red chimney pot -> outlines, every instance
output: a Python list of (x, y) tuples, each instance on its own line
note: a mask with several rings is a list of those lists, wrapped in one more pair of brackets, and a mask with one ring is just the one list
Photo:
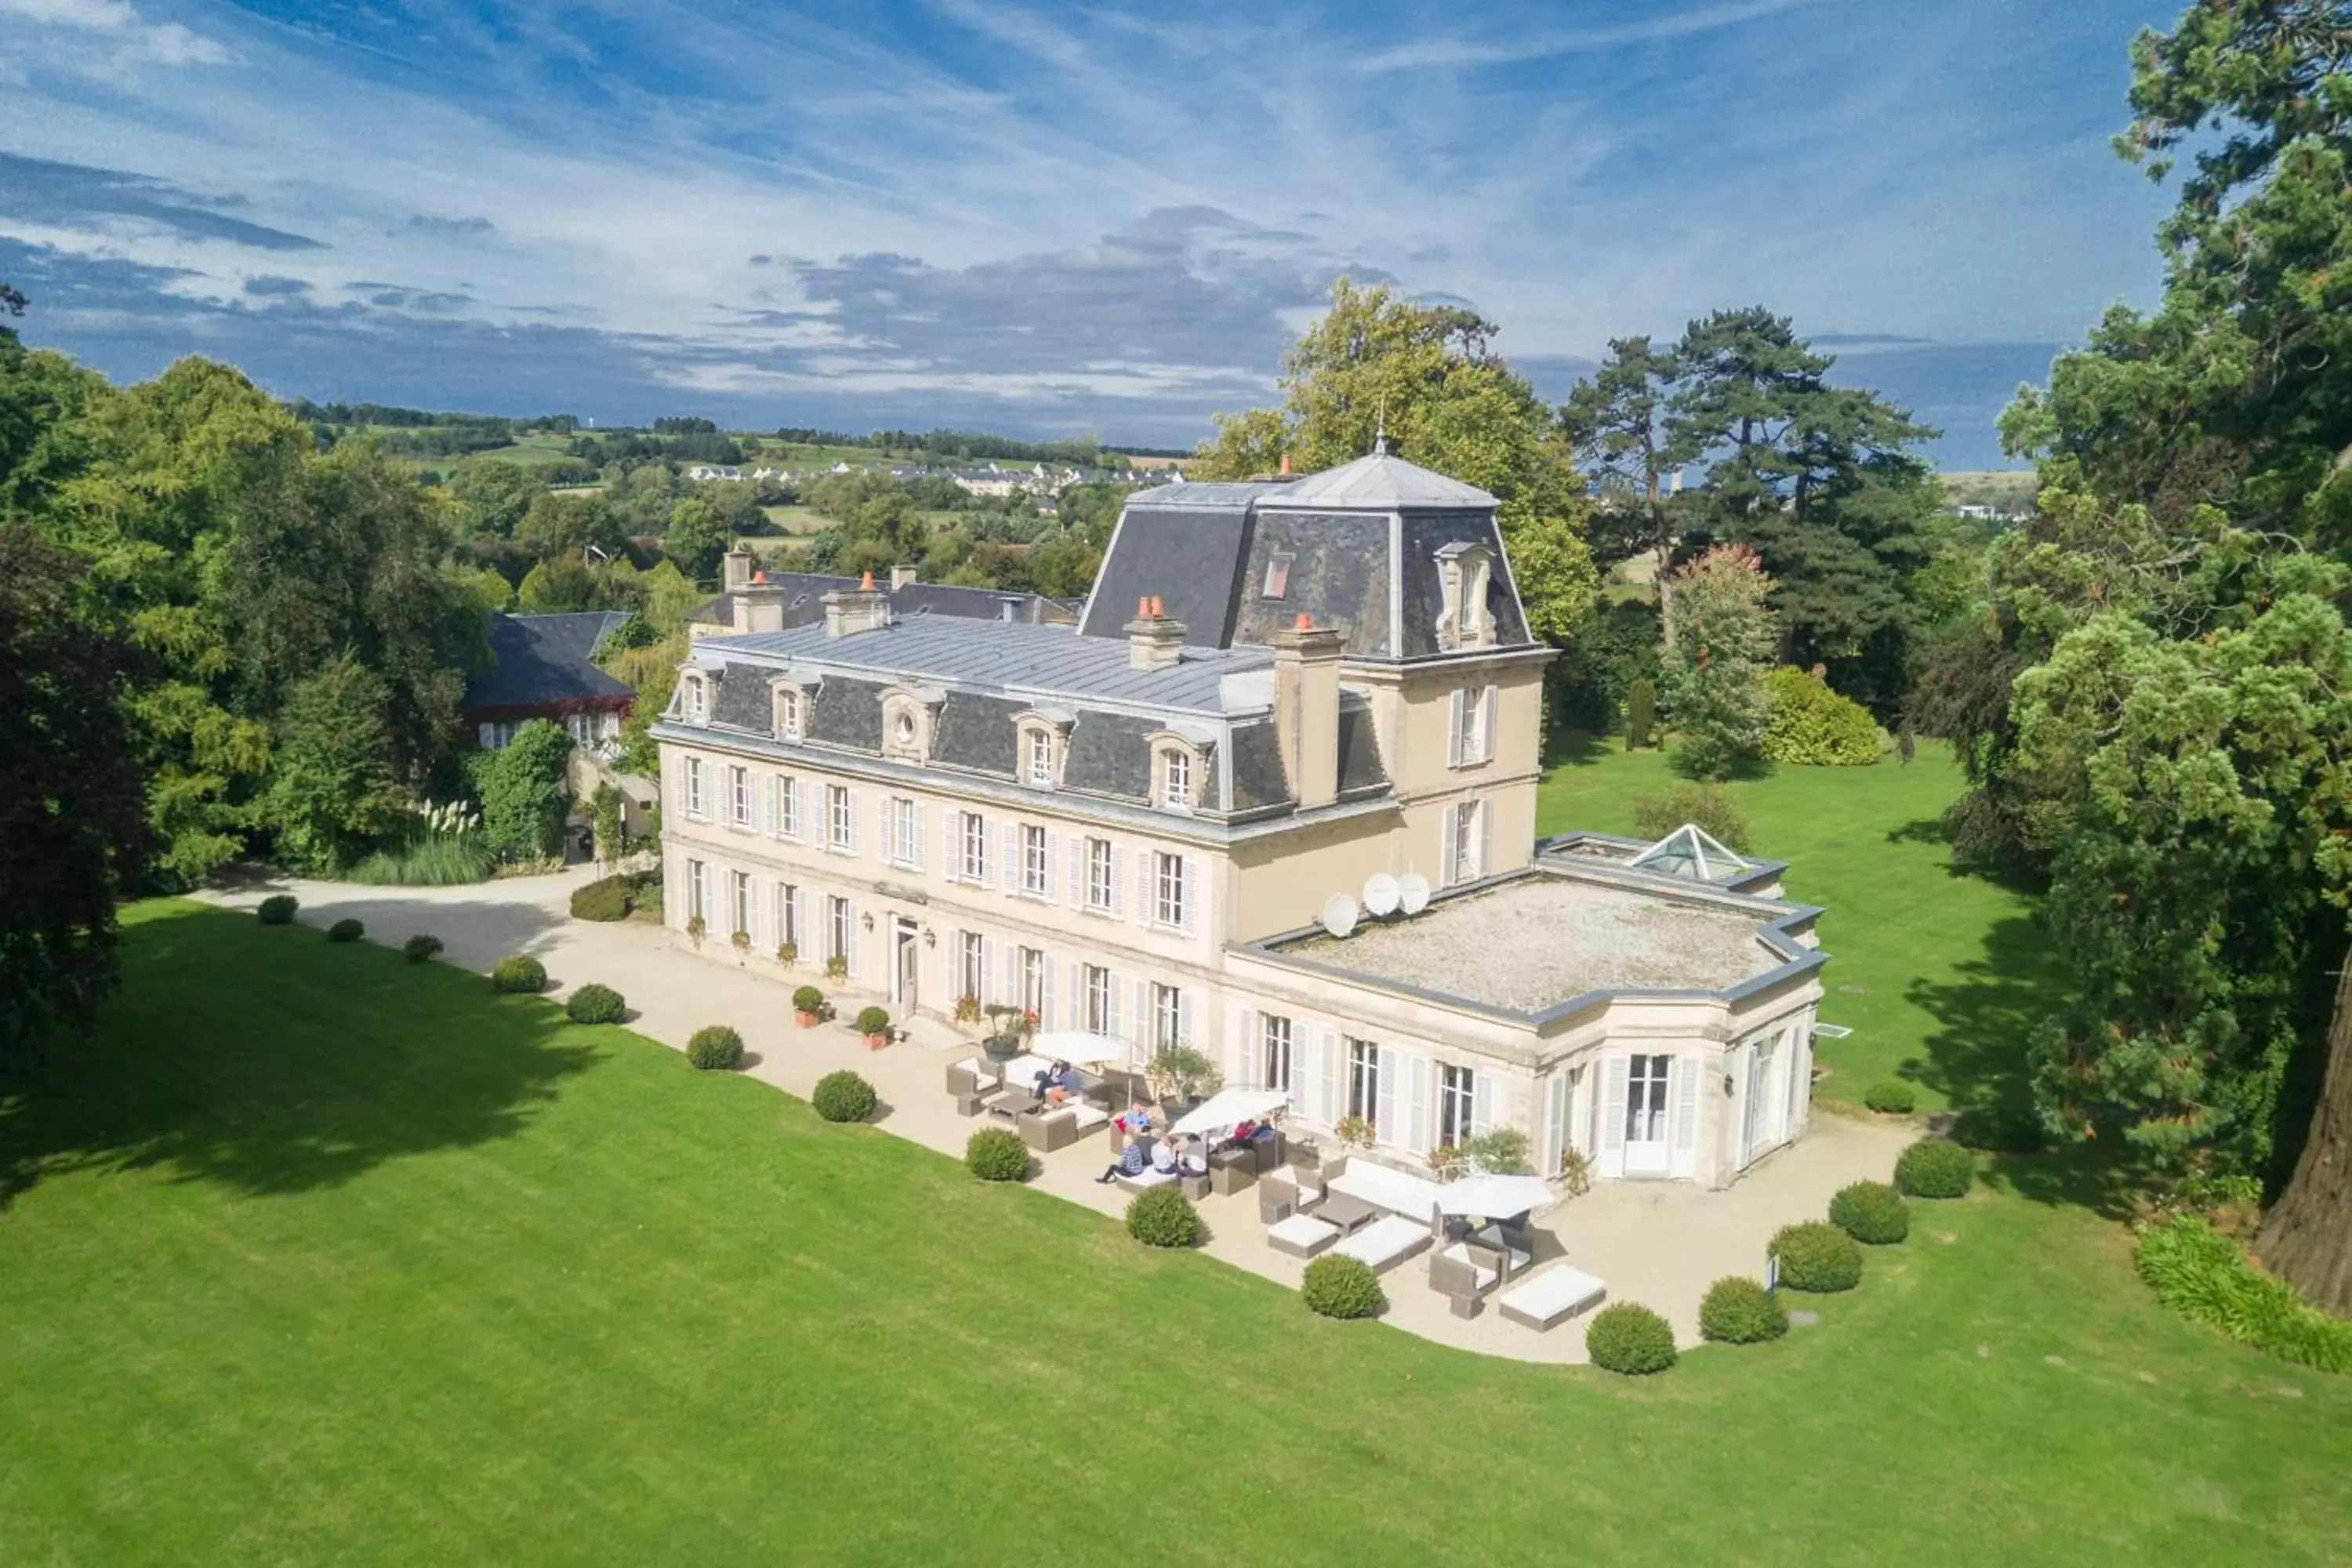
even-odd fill
[(866, 592), (875, 591), (875, 580), (873, 571), (869, 568), (863, 572), (860, 585), (860, 590)]
[(1302, 631), (1312, 629), (1313, 625), (1311, 616), (1305, 612), (1300, 612), (1296, 615), (1294, 624), (1296, 629)]
[(1279, 472), (1284, 475), (1288, 475), (1291, 471), (1291, 459), (1286, 450), (1280, 455)]

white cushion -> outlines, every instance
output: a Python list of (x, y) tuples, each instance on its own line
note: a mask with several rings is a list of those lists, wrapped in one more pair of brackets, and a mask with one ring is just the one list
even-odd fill
[(1378, 1270), (1396, 1263), (1429, 1239), (1430, 1232), (1426, 1224), (1392, 1214), (1372, 1223), (1339, 1242), (1333, 1250), (1337, 1253), (1359, 1258)]
[(1605, 1283), (1598, 1278), (1564, 1264), (1557, 1264), (1517, 1285), (1498, 1300), (1532, 1317), (1549, 1318), (1600, 1300), (1606, 1292)]
[(1359, 1159), (1351, 1159), (1346, 1167), (1328, 1183), (1329, 1191), (1392, 1211), (1425, 1225), (1434, 1211), (1439, 1195), (1438, 1184)]
[(1080, 1130), (1087, 1130), (1109, 1121), (1109, 1113), (1091, 1104), (1076, 1103), (1067, 1108), (1074, 1117), (1076, 1124)]
[(1295, 1214), (1267, 1227), (1271, 1238), (1297, 1247), (1308, 1247), (1338, 1234), (1336, 1226), (1307, 1215)]

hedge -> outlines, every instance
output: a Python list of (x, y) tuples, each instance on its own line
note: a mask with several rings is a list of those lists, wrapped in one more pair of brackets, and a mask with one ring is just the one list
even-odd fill
[(1861, 1251), (1853, 1237), (1836, 1226), (1819, 1220), (1785, 1226), (1772, 1237), (1767, 1252), (1780, 1258), (1780, 1283), (1790, 1289), (1817, 1293), (1834, 1293), (1853, 1289), (1859, 1283), (1863, 1266)]
[(572, 993), (566, 1004), (566, 1014), (572, 1022), (585, 1025), (618, 1024), (625, 1015), (625, 1004), (621, 993), (600, 984), (592, 983), (582, 986)]
[(1862, 1181), (1848, 1184), (1833, 1196), (1827, 1214), (1831, 1223), (1862, 1244), (1878, 1246), (1902, 1242), (1908, 1235), (1909, 1213), (1907, 1205), (1895, 1188), (1882, 1182)]
[(2352, 1373), (2352, 1320), (2336, 1318), (2305, 1302), (2287, 1283), (2260, 1270), (2234, 1242), (2197, 1215), (2179, 1215), (2147, 1229), (2135, 1253), (2136, 1268), (2164, 1305), (2184, 1317), (2281, 1359), (2332, 1373)]
[(346, 917), (332, 923), (326, 933), (330, 942), (341, 943), (356, 942), (364, 935), (364, 924), (357, 919)]
[(573, 918), (590, 921), (609, 922), (625, 919), (632, 906), (633, 879), (626, 875), (615, 875), (591, 881), (575, 889), (570, 899), (570, 913)]
[(1625, 1375), (1647, 1375), (1671, 1369), (1679, 1358), (1671, 1327), (1656, 1311), (1635, 1303), (1618, 1303), (1603, 1308), (1587, 1325), (1585, 1342), (1591, 1363), (1603, 1370)]
[(1328, 1252), (1307, 1264), (1301, 1286), (1301, 1296), (1307, 1309), (1326, 1318), (1357, 1320), (1376, 1316), (1387, 1304), (1377, 1273), (1365, 1261)]
[(840, 1070), (826, 1075), (815, 1084), (811, 1098), (812, 1107), (822, 1119), (834, 1123), (862, 1122), (872, 1115), (879, 1100), (872, 1085), (855, 1071)]
[(546, 990), (548, 980), (543, 965), (537, 959), (525, 955), (511, 955), (499, 961), (490, 973), (494, 989), (506, 993), (537, 994)]
[(1864, 1090), (1864, 1102), (1870, 1110), (1885, 1113), (1908, 1115), (1916, 1109), (1916, 1094), (1911, 1085), (1898, 1079), (1885, 1079), (1873, 1083)]
[(1766, 680), (1769, 712), (1759, 749), (1765, 759), (1784, 763), (1824, 765), (1862, 765), (1876, 763), (1882, 753), (1879, 726), (1865, 708), (1832, 689), (1825, 681), (1794, 666), (1774, 669)]
[(976, 1130), (968, 1140), (965, 1156), (966, 1166), (981, 1180), (992, 1182), (1016, 1182), (1025, 1179), (1029, 1172), (1030, 1150), (1017, 1132), (1009, 1128), (993, 1127)]
[(444, 950), (444, 942), (435, 935), (420, 933), (411, 937), (404, 943), (403, 952), (407, 961), (413, 963), (425, 963), (439, 955)]
[(1159, 1247), (1189, 1247), (1201, 1239), (1202, 1225), (1192, 1201), (1175, 1186), (1156, 1186), (1139, 1194), (1129, 1204), (1125, 1224), (1130, 1235), (1145, 1245)]
[(740, 1035), (731, 1027), (724, 1026), (709, 1026), (698, 1029), (690, 1037), (687, 1053), (688, 1061), (694, 1068), (703, 1070), (729, 1070), (739, 1067), (744, 1055)]
[(1911, 1144), (1898, 1158), (1895, 1172), (1895, 1185), (1906, 1196), (1948, 1200), (1965, 1196), (1974, 1183), (1975, 1158), (1966, 1148), (1948, 1139), (1930, 1138)]
[(260, 923), (271, 925), (284, 925), (292, 922), (299, 902), (293, 895), (280, 894), (265, 898), (257, 908), (256, 916)]
[(1759, 1282), (1741, 1276), (1728, 1276), (1715, 1281), (1703, 1299), (1699, 1315), (1701, 1337), (1712, 1342), (1736, 1344), (1760, 1342), (1780, 1339), (1787, 1333), (1790, 1324), (1786, 1310), (1776, 1296)]

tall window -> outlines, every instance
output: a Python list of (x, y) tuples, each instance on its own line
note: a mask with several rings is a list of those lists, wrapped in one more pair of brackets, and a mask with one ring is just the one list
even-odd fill
[(1019, 1001), (1025, 1012), (1042, 1018), (1045, 1004), (1045, 956), (1040, 950), (1024, 947), (1018, 950)]
[(730, 766), (729, 770), (730, 779), (730, 798), (731, 820), (736, 826), (750, 826), (752, 821), (751, 789), (748, 769), (740, 766)]
[(699, 817), (706, 814), (706, 806), (702, 761), (698, 758), (690, 756), (685, 759), (686, 807), (688, 816)]
[(774, 782), (776, 795), (776, 833), (785, 838), (798, 839), (802, 835), (800, 780), (787, 775), (778, 775)]
[(1154, 921), (1164, 927), (1180, 928), (1185, 923), (1185, 903), (1186, 892), (1183, 858), (1180, 855), (1155, 851), (1154, 901)]
[(1349, 1037), (1347, 1041), (1348, 1079), (1347, 1097), (1347, 1114), (1371, 1123), (1378, 1118), (1379, 1074), (1378, 1047), (1376, 1043)]
[(966, 814), (962, 819), (961, 855), (961, 879), (973, 883), (984, 883), (987, 879), (987, 829), (984, 818), (977, 814)]
[(828, 961), (838, 959), (846, 962), (850, 956), (854, 938), (851, 908), (848, 899), (838, 896), (829, 896), (827, 900), (828, 929)]
[(1088, 1032), (1099, 1035), (1112, 1034), (1112, 975), (1107, 968), (1097, 965), (1085, 965), (1083, 979), (1084, 1027)]
[(1667, 1101), (1671, 1057), (1664, 1055), (1635, 1055), (1630, 1057), (1624, 1139), (1629, 1143), (1663, 1143), (1666, 1138)]
[(1462, 760), (1466, 763), (1479, 763), (1489, 759), (1489, 728), (1494, 699), (1492, 687), (1472, 689), (1466, 695), (1465, 703)]
[(749, 934), (752, 925), (752, 900), (751, 879), (749, 874), (740, 870), (731, 873), (731, 884), (733, 925), (731, 931)]
[(687, 903), (689, 921), (706, 920), (707, 912), (704, 906), (704, 896), (706, 868), (704, 863), (698, 859), (689, 859), (686, 861)]
[(1183, 1044), (1181, 994), (1180, 988), (1155, 983), (1151, 988), (1152, 1012), (1152, 1043), (1156, 1048), (1165, 1048)]
[(797, 953), (801, 939), (798, 918), (799, 910), (798, 890), (795, 885), (779, 883), (776, 888), (776, 930), (779, 933), (779, 942), (791, 944)]
[(1262, 1015), (1262, 1087), (1286, 1092), (1291, 1089), (1293, 1021), (1286, 1016)]
[(1452, 807), (1452, 851), (1453, 880), (1457, 883), (1474, 880), (1483, 875), (1483, 837), (1479, 830), (1481, 802), (1461, 801)]
[(1022, 889), (1024, 893), (1043, 897), (1048, 894), (1047, 833), (1043, 826), (1024, 825), (1021, 830), (1022, 856)]
[(1109, 840), (1089, 837), (1085, 841), (1086, 861), (1086, 908), (1097, 912), (1109, 912), (1113, 907), (1113, 854)]
[(1193, 760), (1191, 753), (1171, 746), (1161, 752), (1161, 784), (1162, 805), (1171, 809), (1191, 809), (1193, 797)]
[(826, 787), (827, 805), (827, 841), (830, 847), (842, 852), (854, 849), (854, 811), (851, 791), (845, 786), (829, 784)]
[(980, 933), (965, 931), (960, 936), (959, 970), (960, 996), (971, 997), (976, 1001), (985, 1001), (985, 952), (983, 939)]
[(1054, 781), (1052, 732), (1043, 728), (1031, 728), (1025, 733), (1025, 782), (1034, 786), (1050, 787)]
[(1471, 1068), (1454, 1066), (1443, 1066), (1440, 1076), (1438, 1142), (1442, 1147), (1458, 1145), (1473, 1136), (1474, 1076)]
[(688, 720), (698, 723), (704, 720), (707, 712), (706, 686), (704, 679), (698, 676), (689, 676), (685, 682), (683, 710)]
[(891, 802), (892, 816), (892, 856), (897, 864), (910, 868), (919, 868), (919, 850), (918, 834), (918, 804), (911, 799), (894, 797)]
[(793, 741), (801, 740), (803, 734), (802, 695), (797, 691), (788, 689), (777, 693), (775, 704), (775, 727), (778, 738)]

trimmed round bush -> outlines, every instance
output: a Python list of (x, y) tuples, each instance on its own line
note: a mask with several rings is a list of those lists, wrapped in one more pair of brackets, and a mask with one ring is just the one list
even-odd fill
[(1895, 1186), (1906, 1196), (1947, 1200), (1965, 1196), (1972, 1186), (1975, 1175), (1975, 1160), (1966, 1148), (1948, 1139), (1925, 1139), (1912, 1144), (1899, 1157), (1895, 1170)]
[(1908, 1235), (1909, 1215), (1907, 1204), (1893, 1187), (1884, 1183), (1863, 1181), (1849, 1184), (1835, 1194), (1828, 1209), (1829, 1221), (1858, 1242), (1876, 1247), (1902, 1242)]
[(444, 950), (444, 942), (435, 935), (420, 933), (411, 937), (404, 943), (403, 953), (409, 963), (417, 963), (427, 962), (439, 955)]
[(1825, 1221), (1811, 1221), (1783, 1227), (1772, 1238), (1767, 1251), (1780, 1258), (1780, 1282), (1790, 1289), (1815, 1293), (1833, 1293), (1851, 1289), (1859, 1283), (1863, 1264), (1860, 1248), (1847, 1232)]
[(825, 1075), (814, 1086), (811, 1098), (812, 1107), (822, 1119), (834, 1123), (862, 1122), (873, 1114), (878, 1100), (873, 1086), (858, 1074), (844, 1069)]
[(1885, 1113), (1908, 1115), (1916, 1109), (1916, 1094), (1911, 1085), (1898, 1079), (1885, 1079), (1872, 1084), (1864, 1090), (1864, 1102), (1870, 1110)]
[(634, 881), (628, 875), (607, 877), (586, 883), (573, 891), (568, 903), (572, 918), (592, 921), (606, 922), (625, 920), (630, 911)]
[(856, 1018), (856, 1030), (863, 1036), (887, 1033), (890, 1026), (889, 1015), (882, 1006), (869, 1005), (860, 1010)]
[(992, 1127), (974, 1131), (967, 1143), (965, 1163), (973, 1174), (981, 1180), (991, 1182), (1020, 1182), (1027, 1176), (1031, 1152), (1018, 1133), (1008, 1128)]
[(802, 985), (795, 989), (793, 995), (793, 1005), (797, 1013), (816, 1013), (822, 1010), (824, 1001), (823, 991), (813, 985)]
[(740, 1035), (730, 1026), (709, 1026), (698, 1029), (690, 1037), (687, 1055), (691, 1067), (704, 1070), (730, 1070), (740, 1066), (744, 1052)]
[(600, 984), (592, 983), (582, 986), (572, 993), (566, 1004), (566, 1013), (572, 1022), (585, 1025), (618, 1024), (625, 1015), (625, 998), (616, 990)]
[(494, 989), (503, 993), (536, 994), (545, 990), (548, 983), (545, 968), (537, 959), (519, 954), (501, 959), (490, 973)]
[(1701, 1337), (1711, 1342), (1740, 1344), (1768, 1342), (1785, 1336), (1790, 1325), (1786, 1310), (1776, 1296), (1757, 1280), (1746, 1277), (1727, 1276), (1713, 1283), (1703, 1300), (1699, 1315)]
[(1822, 765), (1864, 765), (1874, 763), (1882, 753), (1879, 728), (1868, 710), (1801, 668), (1785, 667), (1771, 671), (1765, 682), (1770, 711), (1759, 750), (1766, 759), (1782, 763)]
[(1605, 1371), (1625, 1375), (1647, 1375), (1669, 1370), (1679, 1359), (1670, 1324), (1656, 1311), (1636, 1303), (1623, 1302), (1603, 1308), (1589, 1323), (1584, 1342), (1592, 1363)]
[(328, 940), (334, 942), (345, 943), (358, 942), (364, 934), (364, 924), (357, 919), (348, 917), (337, 921), (331, 924), (327, 932)]
[(1145, 1245), (1157, 1247), (1189, 1247), (1198, 1243), (1202, 1233), (1201, 1220), (1192, 1200), (1175, 1186), (1160, 1186), (1149, 1189), (1132, 1199), (1127, 1210), (1126, 1226), (1130, 1235)]
[(292, 922), (299, 902), (293, 895), (280, 894), (265, 898), (257, 908), (256, 916), (260, 923), (270, 925), (284, 925)]
[(1310, 1310), (1328, 1318), (1352, 1320), (1374, 1317), (1386, 1307), (1386, 1300), (1375, 1270), (1360, 1259), (1328, 1252), (1307, 1264), (1301, 1287), (1302, 1300)]

